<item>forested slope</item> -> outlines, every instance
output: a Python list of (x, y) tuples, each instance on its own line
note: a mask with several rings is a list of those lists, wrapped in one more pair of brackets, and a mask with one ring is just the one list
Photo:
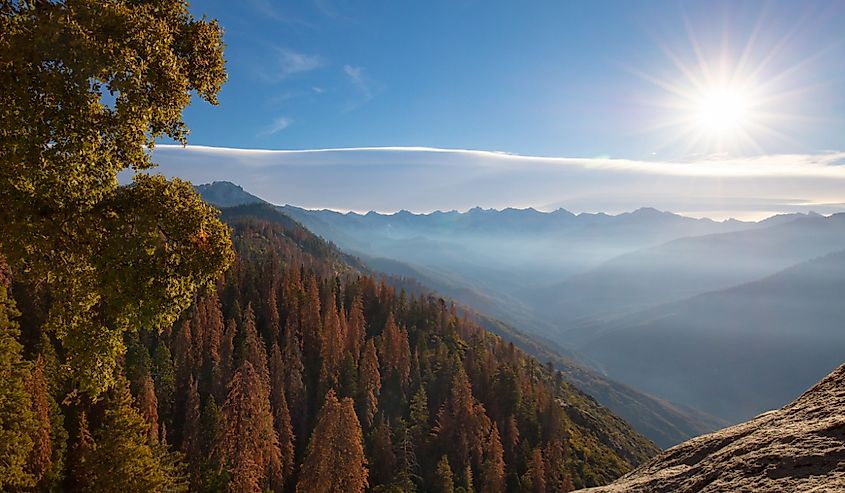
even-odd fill
[[(534, 491), (560, 491), (608, 483), (658, 451), (616, 416), (564, 381), (562, 377), (484, 329), (448, 301), (395, 289), (389, 280), (372, 278), (358, 263), (269, 206), (254, 205), (227, 209), (222, 216), (230, 224), (237, 258), (213, 290), (202, 293), (174, 327), (163, 332), (142, 330), (125, 335), (127, 350), (115, 387), (97, 401), (66, 398), (71, 385), (63, 378), (61, 353), (38, 328), (37, 316), (20, 317), (24, 356), (35, 362), (28, 390), (40, 430), (33, 435), (41, 444), (40, 464), (39, 487), (73, 490), (118, 488), (126, 478), (112, 472), (121, 470), (144, 471), (159, 478), (137, 488), (203, 491), (359, 491), (367, 484), (370, 491)], [(30, 301), (25, 285), (12, 287), (24, 311), (37, 315), (38, 304)]]

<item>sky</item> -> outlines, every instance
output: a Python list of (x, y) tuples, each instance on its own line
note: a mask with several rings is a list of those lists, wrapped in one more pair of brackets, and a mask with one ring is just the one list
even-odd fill
[[(845, 196), (822, 186), (831, 173), (821, 168), (841, 165), (837, 153), (845, 148), (845, 1), (774, 2), (502, 1), (355, 2), (338, 0), (242, 1), (197, 0), (191, 3), (192, 13), (218, 19), (223, 26), (229, 77), (216, 108), (198, 100), (185, 111), (192, 146), (245, 149), (305, 150), (389, 147), (391, 151), (333, 151), (318, 154), (324, 167), (303, 165), (296, 178), (312, 193), (305, 200), (279, 181), (275, 202), (342, 209), (459, 209), (468, 205), (549, 207), (558, 204), (571, 209), (598, 210), (663, 203), (677, 211), (699, 209), (716, 214), (764, 214), (747, 204), (823, 204), (844, 203)], [(629, 202), (607, 194), (617, 190), (595, 188), (605, 175), (589, 165), (575, 177), (551, 178), (544, 166), (529, 166), (525, 160), (508, 160), (517, 171), (502, 174), (502, 183), (465, 183), (465, 188), (428, 188), (428, 196), (404, 193), (392, 201), (382, 195), (409, 188), (401, 168), (423, 182), (451, 181), (448, 175), (475, 176), (466, 156), (481, 160), (501, 154), (466, 154), (463, 150), (566, 159), (652, 163), (634, 171), (627, 168)], [(697, 179), (693, 197), (712, 197), (707, 204), (678, 195), (670, 200), (649, 200), (657, 191), (640, 184), (654, 176), (680, 176), (659, 168), (682, 163), (726, 171), (719, 181)], [(210, 177), (238, 182), (238, 162), (228, 150), (201, 151), (213, 173), (192, 176), (194, 167), (177, 168), (193, 151), (161, 148), (153, 154), (165, 173), (199, 181)], [(769, 185), (787, 181), (786, 175), (755, 178), (740, 177), (715, 161), (759, 165), (762, 158), (781, 166), (788, 156), (818, 179), (798, 181), (791, 187)], [(326, 158), (343, 177), (353, 168), (375, 192), (360, 196), (309, 181), (309, 174), (330, 184), (324, 175)], [(530, 193), (532, 183), (557, 187), (560, 193)], [(276, 153), (277, 167), (284, 168), (293, 154)], [(361, 166), (361, 155), (390, 159)], [(269, 190), (283, 175), (276, 178), (257, 182)], [(422, 151), (418, 148), (451, 149), (451, 153)], [(749, 203), (731, 208), (726, 205), (744, 198)], [(660, 195), (678, 194), (667, 188)]]

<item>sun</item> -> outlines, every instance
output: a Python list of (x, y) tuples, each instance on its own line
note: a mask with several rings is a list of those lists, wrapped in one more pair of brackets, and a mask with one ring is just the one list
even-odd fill
[(731, 87), (715, 87), (704, 92), (694, 99), (692, 120), (701, 132), (718, 137), (726, 137), (737, 132), (745, 132), (749, 124), (751, 99), (744, 91)]
[(657, 91), (643, 92), (644, 119), (635, 132), (654, 134), (654, 154), (687, 157), (745, 155), (762, 155), (775, 146), (796, 143), (791, 135), (798, 123), (810, 120), (800, 110), (800, 103), (814, 87), (801, 82), (800, 74), (805, 60), (786, 64), (782, 62), (785, 43), (767, 42), (762, 31), (749, 34), (744, 43), (732, 44), (730, 35), (709, 33), (703, 40), (687, 26), (688, 41), (656, 42), (666, 58), (656, 57), (641, 67), (626, 66), (631, 73), (652, 84)]

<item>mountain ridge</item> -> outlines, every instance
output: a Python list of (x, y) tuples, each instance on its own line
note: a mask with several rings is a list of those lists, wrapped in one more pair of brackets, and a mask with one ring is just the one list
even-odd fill
[[(511, 325), (484, 317), (483, 323), (500, 336), (512, 341), (542, 361), (551, 361), (562, 371), (569, 381), (585, 392), (599, 399), (603, 404), (630, 422), (637, 424), (637, 428), (662, 447), (668, 447), (686, 438), (724, 426), (725, 422), (713, 417), (642, 393), (625, 385), (609, 380), (592, 370), (557, 352), (548, 348), (552, 342), (537, 343), (535, 337), (515, 329)], [(363, 256), (367, 265), (374, 266), (376, 270), (399, 276), (419, 278), (429, 287), (441, 292), (446, 285), (435, 280), (436, 274), (431, 277), (424, 275), (414, 267), (395, 261), (389, 266), (383, 261)], [(242, 206), (224, 210), (224, 219), (239, 211), (243, 212), (250, 208)], [(273, 214), (270, 207), (260, 207), (260, 215)], [(274, 207), (273, 211), (279, 211), (279, 215), (292, 222), (280, 207)], [(255, 204), (267, 204), (252, 195)], [(209, 195), (209, 187), (205, 187), (199, 192)], [(211, 195), (208, 200), (212, 202), (215, 196)]]
[[(740, 421), (760, 412), (786, 402), (845, 359), (845, 337), (839, 329), (841, 320), (845, 319), (845, 309), (837, 295), (845, 289), (845, 249), (789, 267), (762, 279), (655, 307), (605, 323), (581, 328), (586, 340), (575, 348), (593, 360), (601, 362), (608, 375), (635, 387), (734, 421)], [(643, 365), (642, 361), (656, 361), (660, 356), (661, 365)]]

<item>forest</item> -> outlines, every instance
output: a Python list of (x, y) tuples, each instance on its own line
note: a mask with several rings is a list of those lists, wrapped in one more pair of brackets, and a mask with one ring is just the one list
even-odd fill
[[(37, 491), (178, 491), (470, 491), (570, 491), (578, 487), (605, 484), (645, 458), (637, 447), (607, 443), (567, 412), (567, 400), (577, 400), (577, 393), (555, 373), (480, 327), (452, 303), (438, 297), (409, 294), (344, 262), (343, 254), (283, 216), (259, 205), (227, 211), (237, 258), (213, 288), (204, 291), (172, 327), (164, 331), (129, 331), (115, 386), (98, 401), (67, 401), (68, 383), (62, 379), (61, 352), (32, 316), (19, 317), (22, 346), (14, 341), (14, 303), (5, 297), (6, 357), (15, 356), (11, 364), (20, 368), (26, 356), (32, 370), (18, 373), (14, 396), (31, 410), (27, 422), (29, 453), (20, 458), (20, 481), (5, 486), (35, 485)], [(12, 283), (12, 291), (28, 301), (25, 286)], [(37, 307), (21, 302), (18, 307), (37, 314)], [(258, 218), (275, 213), (282, 221)]]

